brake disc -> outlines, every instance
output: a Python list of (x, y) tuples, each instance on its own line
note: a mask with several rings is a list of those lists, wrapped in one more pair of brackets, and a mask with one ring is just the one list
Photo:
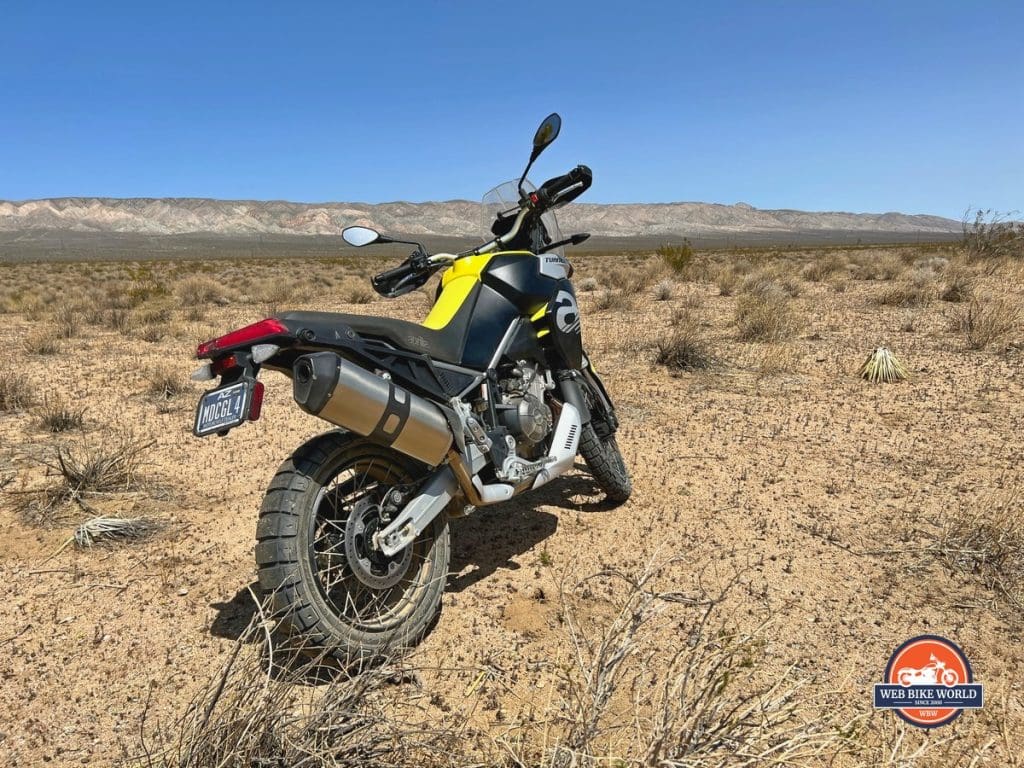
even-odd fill
[(374, 589), (380, 590), (387, 589), (397, 584), (406, 574), (412, 559), (412, 546), (407, 547), (392, 557), (388, 557), (372, 546), (373, 535), (381, 526), (380, 507), (368, 498), (363, 498), (354, 504), (345, 524), (345, 554), (350, 568), (357, 579), (364, 584)]

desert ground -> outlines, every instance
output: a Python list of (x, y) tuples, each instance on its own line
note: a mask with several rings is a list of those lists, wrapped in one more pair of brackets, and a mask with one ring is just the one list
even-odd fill
[[(619, 442), (636, 484), (631, 500), (609, 507), (582, 468), (532, 494), (451, 522), (453, 556), (442, 615), (424, 642), (400, 663), (408, 673), (379, 680), (349, 714), (359, 726), (319, 742), (309, 765), (761, 765), (1015, 766), (1024, 763), (1024, 534), (1021, 460), (1024, 456), (1024, 259), (967, 257), (960, 244), (584, 255), (575, 261), (585, 344), (620, 409)], [(283, 702), (277, 722), (258, 724), (268, 766), (295, 763), (297, 733), (341, 694), (328, 681), (297, 685), (261, 673), (267, 650), (255, 591), (254, 532), (261, 496), (278, 465), (304, 440), (331, 427), (295, 407), (287, 379), (269, 373), (262, 418), (222, 438), (193, 438), (193, 407), (204, 386), (190, 381), (196, 343), (287, 308), (385, 314), (415, 321), (425, 317), (433, 287), (389, 302), (371, 292), (367, 276), (394, 263), (350, 250), (334, 258), (0, 263), (0, 567), (5, 591), (0, 606), (0, 754), (5, 765), (257, 765), (224, 745), (231, 718), (273, 691)], [(986, 706), (931, 732), (905, 726), (892, 712), (873, 712), (870, 691), (899, 643), (928, 632), (959, 642), (986, 690)], [(148, 524), (138, 537), (81, 545), (72, 539), (77, 525), (98, 515), (140, 518)], [(905, 381), (872, 384), (857, 375), (869, 352), (889, 347), (910, 371)], [(109, 482), (69, 481), (74, 469), (100, 460)], [(324, 755), (375, 739), (376, 749)]]

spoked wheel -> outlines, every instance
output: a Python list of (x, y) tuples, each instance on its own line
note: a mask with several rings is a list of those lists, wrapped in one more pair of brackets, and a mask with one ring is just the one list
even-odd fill
[(422, 638), (439, 611), (450, 557), (448, 528), (443, 515), (403, 551), (389, 557), (372, 546), (373, 534), (388, 525), (388, 492), (422, 478), (427, 470), (403, 455), (342, 432), (329, 432), (308, 442), (280, 467), (265, 497), (258, 526), (256, 554), (261, 587), (269, 596), (283, 628), (311, 653), (327, 651), (345, 661), (380, 656), (413, 645)]

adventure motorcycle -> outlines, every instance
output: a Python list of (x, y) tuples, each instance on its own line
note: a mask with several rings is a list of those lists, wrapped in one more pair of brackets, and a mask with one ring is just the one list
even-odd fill
[[(583, 165), (534, 189), (525, 178), (535, 159), (559, 134), (561, 119), (554, 113), (538, 129), (529, 163), (520, 180), (498, 187), (485, 198), (485, 210), (497, 206), (489, 242), (460, 254), (427, 254), (420, 244), (402, 265), (372, 278), (373, 288), (386, 297), (397, 297), (424, 285), (431, 275), (444, 268), (435, 304), (422, 325), (395, 319), (334, 313), (297, 311), (283, 313), (198, 345), (197, 357), (209, 360), (192, 377), (200, 381), (220, 377), (220, 387), (203, 394), (196, 412), (194, 435), (224, 434), (244, 422), (259, 419), (265, 385), (256, 379), (261, 368), (280, 372), (292, 379), (294, 399), (301, 408), (341, 428), (310, 439), (279, 467), (262, 503), (255, 550), (260, 582), (283, 628), (311, 649), (347, 659), (371, 657), (419, 641), (439, 613), (450, 557), (448, 520), (542, 486), (570, 469), (579, 452), (608, 498), (621, 503), (631, 494), (631, 481), (614, 437), (618, 424), (612, 402), (582, 347), (580, 314), (570, 279), (573, 269), (558, 249), (587, 239), (585, 233), (561, 240), (552, 211), (581, 195), (591, 185), (591, 171)], [(365, 227), (348, 227), (342, 237), (353, 246), (397, 242)]]

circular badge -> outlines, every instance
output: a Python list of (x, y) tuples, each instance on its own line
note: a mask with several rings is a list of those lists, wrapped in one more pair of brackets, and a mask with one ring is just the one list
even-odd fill
[[(928, 706), (891, 706), (902, 719), (917, 727), (930, 728), (948, 724), (963, 712), (964, 692), (973, 687), (973, 674), (967, 657), (957, 645), (941, 636), (922, 635), (908, 640), (894, 651), (885, 669), (884, 684), (914, 694), (909, 700), (921, 702), (916, 693), (928, 696)], [(960, 706), (942, 706), (948, 703)]]

